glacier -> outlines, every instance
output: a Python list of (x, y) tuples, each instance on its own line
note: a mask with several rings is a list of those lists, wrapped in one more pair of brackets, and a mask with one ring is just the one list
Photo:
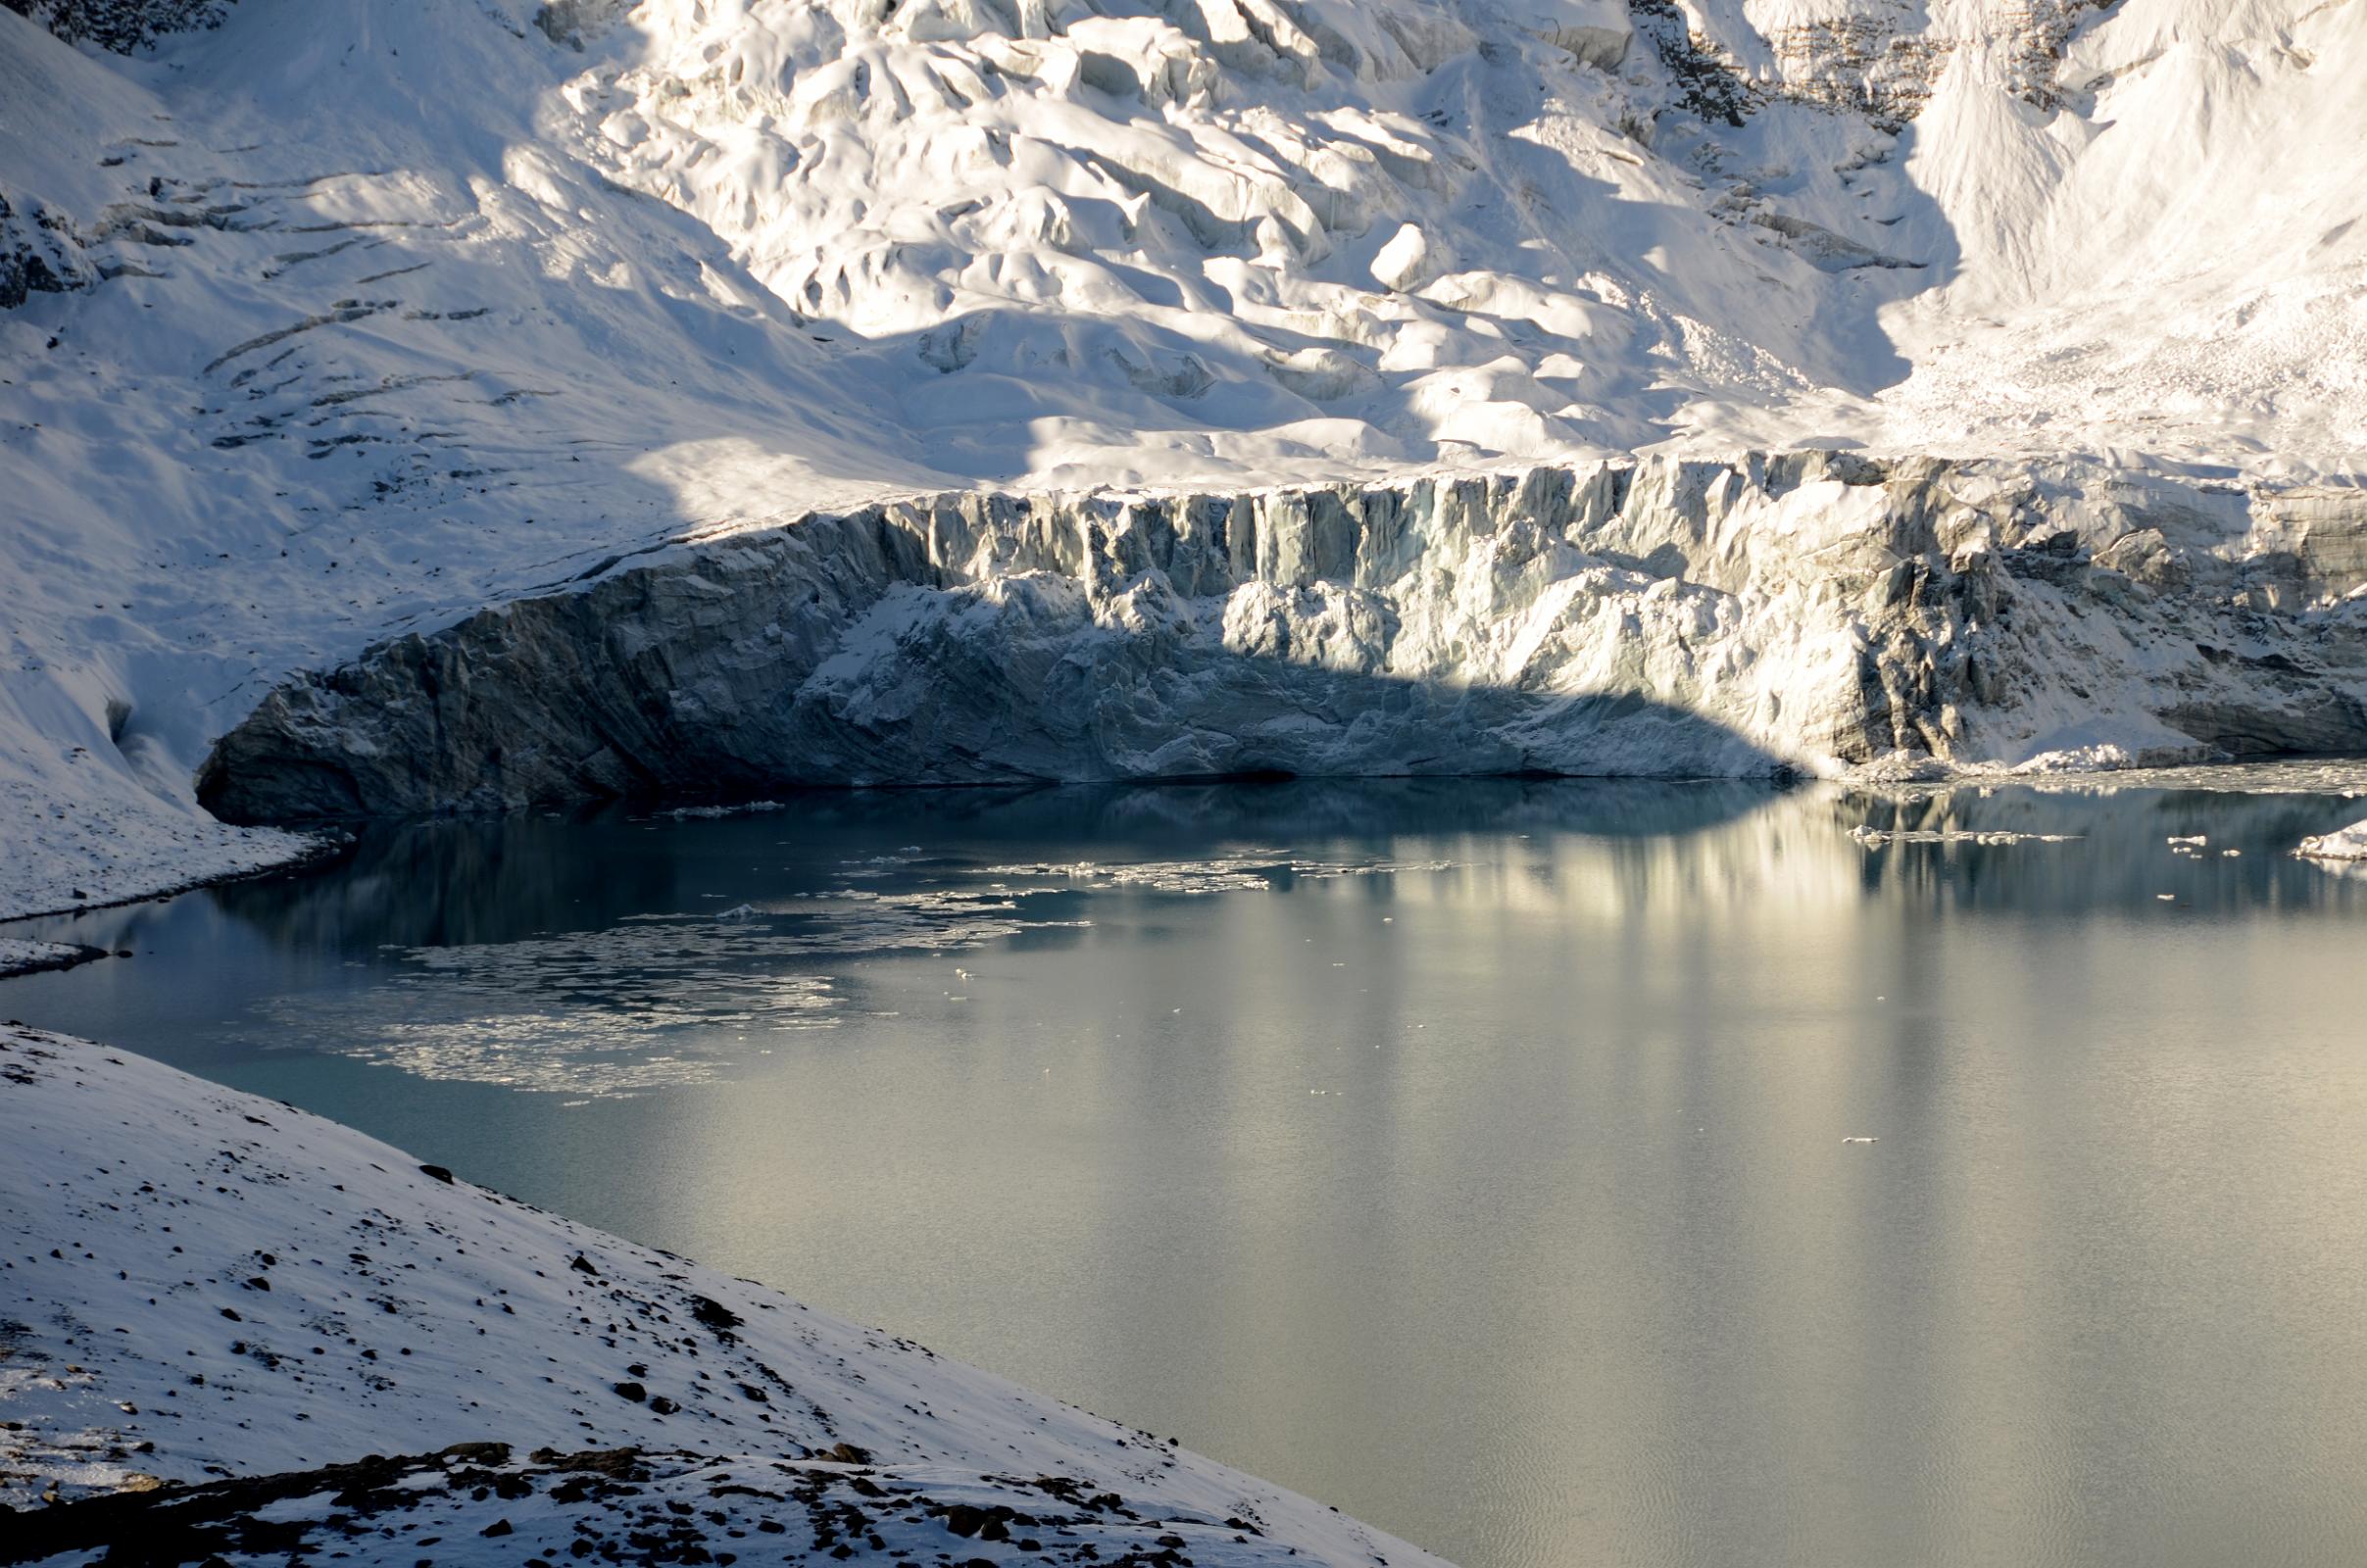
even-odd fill
[(1377, 484), (1143, 496), (960, 492), (788, 519), (486, 611), (445, 631), (392, 638), (341, 668), (276, 689), (211, 756), (198, 794), (224, 820), (254, 822), (505, 809), (616, 798), (748, 798), (783, 784), (1002, 783), (1282, 774), (1547, 773), (1601, 776), (1929, 775), (1933, 772), (2165, 764), (2219, 757), (2367, 750), (2367, 498), (2348, 493), (2213, 491), (2080, 466), (1896, 461), (1806, 451), (1727, 464), (1668, 457)]
[[(2349, 172), (2367, 9), (2279, 0), (1932, 6), (1590, 0), (15, 0), (0, 9), (0, 807), (13, 824), (0, 913), (126, 899), (303, 854), (270, 805), (413, 809), (703, 785), (1468, 766), (1649, 773), (2055, 765), (2355, 744), (2350, 548), (2367, 438), (2367, 194)], [(554, 710), (524, 757), (341, 760), (339, 746), (417, 743), (388, 649), (419, 645), (498, 685), (480, 615), (543, 625), (571, 592), (594, 613), (698, 556), (756, 601), (704, 612), (719, 626), (763, 609), (753, 537), (825, 532), (887, 506), (1034, 515), (1055, 535), (1140, 514), (1142, 554), (1087, 568), (1083, 543), (995, 559), (853, 564), (784, 655), (653, 630), (708, 683), (632, 675), (635, 702), (686, 701), (671, 719), (624, 711), (611, 756)], [(1224, 579), (1171, 571), (1149, 508), (1195, 519), (1255, 494), (1379, 531), (1366, 497), (1416, 521), (1405, 557), (1312, 569), (1220, 550)], [(1713, 524), (1624, 503), (1607, 534), (1516, 499), (1693, 464), (1731, 473)], [(1098, 658), (1138, 672), (1082, 713), (1057, 684)], [(979, 667), (1023, 643), (1041, 669)], [(900, 650), (868, 675), (846, 663), (871, 645)], [(1968, 509), (1963, 539), (1918, 531)]]

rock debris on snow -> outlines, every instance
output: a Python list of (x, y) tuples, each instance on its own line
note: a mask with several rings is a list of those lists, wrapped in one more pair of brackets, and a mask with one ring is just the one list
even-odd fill
[(1423, 1564), (1437, 1560), (1327, 1509), (1183, 1450), (669, 1254), (632, 1246), (471, 1185), (346, 1128), (88, 1043), (11, 1025), (0, 1033), (0, 1562), (81, 1563), (103, 1545), (157, 1561), (286, 1562), (293, 1552), (370, 1564), (560, 1562), (696, 1563), (877, 1560), (1172, 1564)]

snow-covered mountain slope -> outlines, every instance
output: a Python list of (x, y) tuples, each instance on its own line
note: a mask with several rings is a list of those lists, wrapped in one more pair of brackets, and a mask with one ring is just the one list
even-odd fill
[(1732, 429), (1771, 444), (1817, 435), (1915, 450), (2154, 450), (2208, 462), (2343, 463), (2366, 447), (2367, 198), (2349, 170), (2367, 17), (2357, 4), (2042, 0), (2042, 4), (1657, 6), (1237, 0), (1122, 4), (841, 0), (723, 6), (654, 0), (601, 31), (562, 97), (593, 130), (585, 160), (701, 219), (776, 297), (904, 353), (907, 334), (946, 381), (904, 393), (900, 413), (948, 468), (1099, 482), (1271, 464), (1303, 448), (1406, 460), (1620, 449)]
[(47, 250), (46, 276), (74, 286), (0, 312), (0, 808), (10, 824), (3, 912), (118, 897), (295, 853), (292, 840), (260, 848), (198, 813), (187, 781), (207, 743), (287, 669), (328, 660), (393, 625), (431, 624), (736, 510), (744, 498), (701, 503), (701, 452), (740, 453), (714, 472), (760, 495), (834, 494), (833, 478), (929, 477), (866, 401), (862, 372), (822, 367), (819, 348), (687, 220), (540, 148), (536, 116), (573, 57), (527, 24), (533, 7), (242, 4), (222, 29), (173, 40), (159, 59), (126, 61), (72, 50), (20, 16), (0, 10), (0, 187), (19, 242)]
[(920, 1561), (1418, 1565), (1438, 1559), (1323, 1507), (1191, 1453), (669, 1254), (635, 1247), (477, 1188), (343, 1127), (86, 1043), (11, 1026), (0, 1030), (0, 1562), (85, 1562), (96, 1545), (168, 1543), (155, 1561), (284, 1562), (299, 1549), (369, 1564), (555, 1562), (580, 1538), (605, 1560), (798, 1562), (909, 1555)]
[(1944, 214), (1960, 259), (1954, 279), (1894, 317), (1894, 332), (1914, 372), (1880, 398), (1882, 438), (1989, 441), (2023, 452), (2053, 443), (2097, 451), (2166, 451), (2238, 471), (2268, 471), (2289, 463), (2357, 469), (2367, 449), (2367, 200), (2345, 164), (2358, 132), (2357, 71), (2367, 64), (2367, 9), (2355, 3), (2262, 6), (2254, 0), (2139, 1), (2088, 17), (2063, 46), (2051, 110), (1985, 92), (1961, 52), (1914, 127), (1908, 172)]
[(20, 823), (0, 912), (110, 896), (293, 852), (226, 834), (196, 810), (187, 784), (207, 746), (281, 679), (646, 549), (810, 508), (958, 485), (1265, 484), (1675, 448), (1833, 445), (1946, 456), (2092, 454), (2133, 468), (2347, 485), (2367, 440), (2367, 187), (2351, 175), (2367, 0), (2182, 0), (1910, 7), (1878, 0), (243, 0), (227, 8), (79, 0), (34, 11), (222, 23), (120, 58), (0, 8), (0, 808)]

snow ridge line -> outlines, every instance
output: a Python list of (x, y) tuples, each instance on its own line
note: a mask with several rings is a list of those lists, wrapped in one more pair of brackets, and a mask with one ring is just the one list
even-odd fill
[(818, 1563), (898, 1552), (1003, 1563), (1046, 1554), (1062, 1563), (1436, 1565), (1438, 1560), (1309, 1501), (1133, 1429), (1110, 1423), (663, 1251), (640, 1248), (493, 1193), (339, 1125), (85, 1042), (11, 1024), (0, 1027), (0, 1291), (16, 1304), (0, 1322), (0, 1561), (74, 1561), (99, 1541), (281, 1560), (301, 1544), (370, 1564), (502, 1563), (598, 1554), (604, 1561), (719, 1563), (741, 1554)]

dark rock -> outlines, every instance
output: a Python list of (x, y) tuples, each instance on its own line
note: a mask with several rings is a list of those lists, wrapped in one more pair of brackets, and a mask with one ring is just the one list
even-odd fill
[(219, 27), (232, 0), (0, 0), (13, 10), (35, 19), (68, 43), (87, 42), (117, 53), (128, 54), (153, 44), (165, 34)]
[(552, 1448), (535, 1449), (529, 1456), (532, 1462), (561, 1472), (594, 1474), (620, 1481), (644, 1479), (646, 1474), (640, 1463), (641, 1451), (635, 1447), (628, 1446), (612, 1449), (583, 1450), (570, 1454), (563, 1454)]
[(307, 1535), (321, 1526), (318, 1520), (270, 1521), (257, 1516), (271, 1504), (330, 1493), (337, 1508), (361, 1515), (415, 1505), (419, 1494), (400, 1485), (406, 1478), (441, 1465), (438, 1456), (370, 1456), (355, 1463), (191, 1485), (168, 1482), (152, 1489), (56, 1502), (44, 1509), (0, 1515), (0, 1563), (22, 1563), (105, 1548), (107, 1562), (149, 1565), (221, 1561), (225, 1554), (289, 1560), (308, 1552)]
[(441, 1450), (437, 1456), (448, 1461), (487, 1466), (500, 1466), (508, 1463), (512, 1450), (510, 1444), (496, 1442), (474, 1442), (452, 1445)]
[(742, 1326), (745, 1319), (720, 1303), (709, 1298), (693, 1294), (692, 1298), (692, 1314), (695, 1320), (718, 1334)]

